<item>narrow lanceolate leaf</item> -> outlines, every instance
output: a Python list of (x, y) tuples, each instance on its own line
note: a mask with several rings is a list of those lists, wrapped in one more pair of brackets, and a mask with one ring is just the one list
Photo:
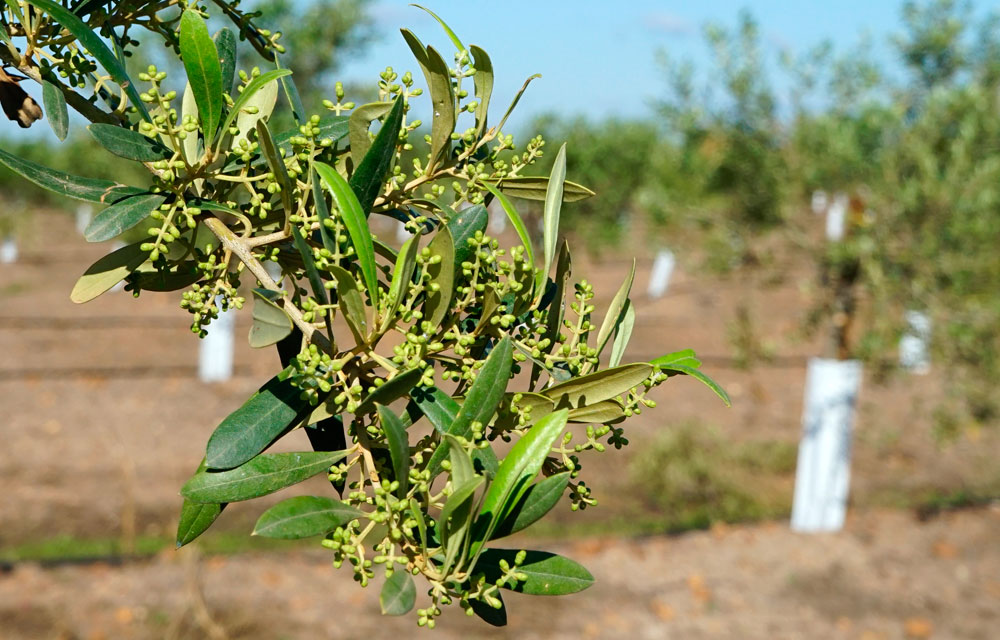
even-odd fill
[(699, 368), (702, 363), (697, 357), (693, 349), (684, 349), (664, 355), (649, 362), (654, 366), (661, 367), (672, 365), (679, 365), (694, 368)]
[[(496, 197), (518, 235), (521, 242), (525, 249), (528, 264), (534, 265), (534, 254), (529, 232), (523, 220), (514, 206), (506, 196), (498, 189), (494, 185), (487, 183), (483, 183), (486, 189)], [(538, 288), (545, 283), (543, 279), (540, 283), (536, 283)], [(545, 279), (545, 274), (539, 274), (540, 278)]]
[(179, 548), (191, 542), (207, 530), (221, 514), (227, 503), (196, 503), (184, 499), (182, 507), (176, 535), (176, 547)]
[(254, 298), (254, 303), (252, 315), (253, 321), (248, 337), (249, 345), (253, 348), (259, 348), (275, 344), (290, 334), (293, 328), (292, 321), (276, 302), (281, 297), (276, 292), (256, 288), (252, 290)]
[(221, 65), (218, 51), (201, 16), (193, 9), (187, 9), (182, 13), (179, 31), (179, 45), (182, 61), (198, 107), (202, 129), (205, 135), (206, 145), (213, 139), (222, 115), (223, 100), (222, 95), (224, 90)]
[(45, 109), (45, 113), (52, 129), (56, 136), (60, 141), (65, 140), (68, 132), (68, 111), (64, 95), (60, 89), (54, 84), (46, 80), (42, 80), (43, 96), (43, 102)]
[(399, 483), (397, 494), (400, 498), (404, 497), (408, 490), (408, 480), (410, 457), (409, 447), (406, 429), (396, 414), (381, 404), (375, 404), (389, 450), (395, 478)]
[(513, 507), (508, 517), (497, 525), (490, 539), (497, 539), (521, 531), (540, 519), (556, 505), (564, 493), (570, 479), (570, 472), (565, 472), (545, 478), (530, 487)]
[(77, 40), (104, 68), (115, 83), (121, 86), (132, 104), (146, 120), (150, 119), (144, 104), (127, 73), (123, 64), (101, 38), (98, 33), (69, 10), (53, 0), (31, 0), (30, 4), (46, 12), (64, 29), (72, 34)]
[(665, 365), (658, 365), (661, 370), (665, 371), (668, 375), (681, 374), (690, 376), (700, 381), (707, 386), (723, 400), (727, 406), (731, 406), (731, 401), (726, 391), (717, 383), (711, 378), (698, 369), (688, 366), (680, 364), (667, 364)]
[(411, 284), (416, 262), (416, 256), (419, 249), (419, 236), (415, 235), (405, 242), (398, 254), (395, 265), (388, 295), (388, 299), (380, 329), (383, 333), (391, 327), (400, 304), (405, 298)]
[(231, 93), (233, 89), (233, 85), (235, 77), (237, 53), (237, 43), (236, 36), (229, 28), (223, 27), (212, 37), (219, 55), (223, 92)]
[[(442, 545), (445, 549), (445, 555), (444, 572), (450, 571), (464, 545), (469, 530), (475, 493), (485, 480), (483, 476), (473, 475), (462, 481), (453, 480), (453, 490), (442, 509), (439, 521), (441, 528)], [(459, 447), (452, 444), (452, 451)], [(467, 463), (471, 465), (471, 460)]]
[(95, 215), (84, 231), (84, 237), (89, 242), (102, 242), (113, 238), (138, 224), (147, 217), (165, 201), (165, 196), (158, 194), (146, 193), (123, 198)]
[[(258, 139), (261, 149), (278, 186), (281, 190), (281, 199), (286, 219), (297, 212), (293, 208), (293, 199), (294, 185), (289, 176), (282, 154), (274, 143), (264, 119), (258, 118), (255, 125)], [(296, 246), (307, 265), (307, 269), (313, 263), (311, 249), (308, 256), (303, 253), (304, 244), (295, 239)], [(317, 299), (326, 305), (326, 295), (325, 290), (321, 292), (314, 291)], [(293, 233), (297, 232), (297, 227), (293, 226)], [(302, 234), (297, 234), (295, 238), (300, 238)], [(310, 280), (316, 286), (311, 275)], [(314, 265), (311, 271), (315, 271)]]
[(339, 307), (358, 345), (366, 341), (368, 334), (367, 306), (365, 305), (357, 283), (353, 276), (343, 268), (329, 264), (328, 269), (337, 282), (336, 288)]
[(296, 421), (297, 417), (309, 407), (308, 402), (299, 398), (301, 391), (287, 380), (281, 380), (275, 375), (239, 408), (224, 419), (209, 439), (206, 452), (206, 463), (209, 469), (230, 469), (243, 464), (261, 452)]
[(597, 339), (596, 347), (598, 357), (602, 353), (613, 332), (626, 305), (635, 274), (635, 258), (633, 260), (630, 270), (625, 280), (615, 295), (610, 304), (600, 328)]
[(154, 269), (150, 263), (139, 268), (133, 275), (132, 281), (138, 290), (160, 292), (171, 292), (186, 288), (204, 278), (204, 272), (197, 268), (197, 261), (190, 260), (173, 266), (165, 271)]
[[(465, 401), (455, 418), (444, 430), (448, 434), (467, 438), (472, 434), (472, 422), (478, 422), (485, 427), (492, 421), (507, 386), (513, 363), (513, 350), (510, 338), (505, 336), (492, 350), (466, 394)], [(449, 444), (443, 440), (432, 455), (427, 468), (430, 469), (432, 478), (439, 472), (441, 463), (448, 454)], [(488, 456), (480, 460), (491, 467), (495, 458), (492, 449), (487, 448), (476, 452)]]
[(264, 512), (257, 521), (252, 534), (266, 538), (289, 539), (299, 539), (323, 535), (364, 515), (363, 511), (337, 500), (327, 497), (299, 496), (281, 502)]
[(319, 303), (324, 305), (329, 303), (329, 299), (327, 290), (315, 264), (313, 253), (311, 247), (307, 244), (300, 231), (297, 224), (290, 224), (294, 245), (302, 259), (304, 269), (316, 299)]
[(232, 140), (231, 148), (235, 150), (242, 148), (244, 139), (249, 142), (248, 136), (250, 132), (255, 130), (259, 123), (268, 121), (276, 105), (279, 88), (279, 80), (272, 80), (264, 85), (249, 98), (238, 113), (235, 120), (236, 132)]
[(491, 60), (485, 51), (475, 45), (471, 45), (469, 49), (473, 57), (475, 70), (474, 79), (475, 94), (478, 102), (475, 112), (476, 132), (477, 137), (481, 136), (486, 130), (488, 109), (493, 89), (494, 79), (494, 72)]
[(397, 374), (380, 386), (373, 389), (369, 394), (358, 406), (354, 413), (358, 416), (363, 415), (375, 409), (377, 404), (386, 405), (402, 397), (409, 395), (416, 384), (422, 379), (423, 369), (415, 368)]
[(527, 78), (521, 88), (518, 92), (499, 123), (496, 127), (497, 132), (501, 132), (506, 121), (513, 111), (532, 80), (543, 77), (540, 74), (534, 74)]
[[(252, 79), (238, 96), (234, 97), (234, 103), (223, 122), (222, 127), (223, 132), (227, 131), (232, 125), (242, 111), (249, 106), (258, 106), (252, 104), (258, 93), (262, 91), (272, 82), (278, 79), (291, 74), (291, 70), (279, 69), (275, 69), (262, 74)], [(270, 98), (263, 103), (267, 105)]]
[(630, 300), (626, 300), (625, 306), (618, 320), (615, 330), (615, 337), (612, 345), (612, 349), (608, 367), (617, 367), (621, 362), (630, 339), (634, 327), (635, 319), (635, 313), (634, 306)]
[[(581, 591), (594, 584), (594, 578), (583, 566), (565, 557), (543, 551), (528, 551), (524, 562), (517, 568), (517, 572), (525, 574), (526, 580), (504, 587), (517, 592), (533, 595), (565, 595)], [(501, 559), (513, 567), (519, 550), (515, 549), (487, 549), (482, 553), (476, 567), (486, 575), (487, 583), (494, 581), (502, 575), (500, 564)]]
[(399, 96), (393, 105), (371, 145), (355, 168), (349, 183), (357, 198), (361, 211), (367, 216), (371, 211), (376, 199), (381, 192), (395, 157), (404, 111), (403, 97)]
[(617, 397), (646, 380), (653, 371), (653, 366), (645, 363), (635, 363), (601, 371), (569, 380), (543, 390), (542, 393), (553, 400), (557, 407), (580, 408)]
[(569, 421), (579, 423), (602, 424), (616, 422), (625, 418), (624, 408), (618, 400), (605, 400), (600, 402), (575, 409), (571, 409), (569, 415)]
[(88, 126), (88, 130), (98, 143), (113, 154), (124, 158), (141, 162), (152, 162), (171, 157), (171, 151), (154, 139), (133, 130), (118, 126), (100, 123), (95, 123)]
[(446, 33), (458, 52), (465, 51), (466, 48), (456, 34), (439, 16), (429, 9), (417, 4), (411, 5), (426, 12), (432, 16), (439, 24)]
[(425, 173), (429, 175), (434, 170), (446, 162), (450, 154), (450, 137), (456, 125), (455, 97), (448, 67), (441, 55), (431, 46), (425, 47), (413, 33), (405, 29), (401, 29), (402, 34), (422, 70), (428, 85), (431, 96), (433, 111), (430, 158)]
[[(307, 116), (300, 94), (294, 81), (290, 76), (282, 76), (281, 82), (284, 93), (292, 110), (292, 114), (293, 118), (298, 125), (304, 124)], [(282, 69), (281, 55), (275, 54), (274, 61), (277, 68)], [(343, 117), (346, 122), (347, 118)]]
[(448, 429), (455, 420), (461, 408), (455, 400), (436, 387), (414, 389), (411, 397), (411, 401), (407, 407), (407, 414), (413, 416), (411, 423), (417, 420), (421, 415), (426, 416), (433, 427), (439, 434), (446, 434)]
[(371, 123), (389, 112), (395, 104), (391, 102), (376, 102), (357, 106), (349, 116), (349, 136), (351, 157), (356, 167), (360, 165), (365, 155), (372, 145), (372, 141), (368, 134)]
[[(176, 536), (176, 547), (179, 548), (194, 540), (210, 527), (226, 507), (226, 503), (197, 503), (184, 499), (182, 506)], [(205, 463), (203, 459), (195, 473), (199, 473), (205, 471)]]
[(413, 577), (401, 567), (396, 569), (390, 577), (386, 579), (379, 597), (382, 615), (403, 615), (409, 612), (415, 604), (416, 588)]
[(471, 600), (469, 604), (475, 615), (488, 624), (495, 627), (502, 627), (506, 626), (508, 620), (506, 607), (499, 592), (493, 596), (499, 601), (501, 606), (497, 608), (492, 607), (481, 600)]
[[(537, 201), (544, 201), (547, 193), (550, 180), (549, 176), (519, 176), (510, 178), (505, 178), (494, 185), (508, 196)], [(567, 180), (563, 184), (563, 202), (568, 203), (582, 200), (594, 196), (594, 192), (586, 187)]]
[(55, 170), (19, 157), (0, 149), (0, 162), (9, 169), (46, 190), (75, 199), (98, 203), (110, 203), (125, 197), (144, 193), (144, 191), (136, 188), (105, 180), (80, 177), (64, 172)]
[(546, 194), (543, 215), (544, 255), (543, 273), (547, 276), (555, 259), (558, 240), (560, 213), (563, 200), (563, 184), (565, 180), (566, 166), (565, 142), (560, 148), (555, 160), (551, 171), (549, 184)]
[(355, 250), (360, 268), (365, 281), (365, 285), (374, 306), (377, 307), (379, 290), (377, 280), (374, 246), (366, 216), (355, 194), (345, 179), (332, 167), (323, 163), (316, 162), (313, 166), (333, 198)]
[(148, 253), (140, 250), (141, 243), (136, 243), (121, 248), (101, 258), (88, 268), (75, 284), (69, 298), (75, 303), (82, 303), (90, 301), (110, 289), (139, 267), (148, 258)]
[(473, 543), (469, 553), (475, 557), (484, 542), (490, 539), (497, 526), (509, 518), (539, 472), (555, 441), (562, 433), (567, 423), (568, 412), (564, 409), (549, 414), (536, 423), (511, 449), (501, 465), (485, 497), (474, 526)]
[(269, 494), (302, 481), (327, 470), (346, 456), (348, 450), (332, 452), (306, 452), (261, 454), (241, 466), (225, 471), (202, 471), (194, 475), (182, 488), (181, 494), (192, 501), (201, 503), (210, 502), (231, 502), (247, 500)]
[(451, 234), (454, 248), (454, 257), (455, 273), (460, 273), (462, 263), (474, 261), (474, 250), (468, 241), (475, 236), (477, 232), (485, 232), (489, 217), (487, 210), (483, 205), (474, 205), (457, 212), (448, 206), (441, 207), (450, 216), (447, 226)]
[[(199, 137), (196, 132), (190, 132), (181, 143), (181, 150), (187, 162), (192, 165), (196, 164), (200, 156), (200, 148)], [(189, 82), (186, 83), (184, 92), (182, 98), (182, 105), (181, 122), (187, 116), (191, 116), (195, 124), (199, 122), (198, 117), (198, 113), (193, 91)]]
[(437, 327), (447, 314), (450, 307), (454, 290), (455, 272), (455, 248), (450, 230), (446, 226), (440, 228), (434, 238), (428, 246), (432, 256), (440, 256), (441, 260), (427, 267), (430, 278), (432, 289), (427, 292), (423, 315), (432, 327)]

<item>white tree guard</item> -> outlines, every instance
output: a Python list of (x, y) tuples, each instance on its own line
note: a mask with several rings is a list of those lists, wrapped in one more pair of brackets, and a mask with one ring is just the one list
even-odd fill
[(405, 227), (405, 223), (401, 221), (397, 220), (396, 223), (396, 232), (395, 234), (397, 243), (402, 243), (408, 240), (412, 235), (410, 231)]
[(11, 264), (16, 263), (19, 255), (19, 250), (15, 237), (9, 236), (4, 238), (0, 244), (0, 264)]
[(651, 270), (647, 291), (648, 297), (654, 299), (661, 297), (666, 293), (676, 262), (674, 254), (669, 250), (664, 250), (658, 251)]
[(86, 204), (82, 204), (76, 209), (75, 220), (76, 231), (82, 236), (90, 223), (93, 215), (93, 209), (91, 205)]
[(846, 216), (849, 204), (849, 200), (846, 194), (842, 193), (837, 193), (827, 210), (826, 225), (826, 235), (828, 240), (834, 241), (838, 241), (842, 239), (844, 235), (846, 220)]
[(273, 280), (281, 287), (282, 275), (282, 271), (281, 266), (276, 262), (268, 261), (264, 263), (264, 269)]
[(813, 192), (811, 199), (811, 209), (815, 215), (821, 215), (825, 213), (829, 205), (829, 199), (827, 193), (821, 189)]
[[(220, 314), (218, 318), (207, 327), (207, 336), (200, 341), (199, 350), (199, 363), (198, 367), (199, 379), (203, 382), (225, 382), (232, 378), (234, 345), (234, 330), (236, 310), (232, 309)], [(216, 304), (221, 304), (221, 300), (217, 299)]]
[(908, 328), (899, 341), (899, 360), (902, 367), (913, 373), (921, 375), (929, 373), (930, 369), (930, 358), (928, 346), (931, 338), (932, 324), (930, 316), (922, 311), (908, 310), (904, 316)]
[(489, 215), (489, 220), (488, 231), (493, 236), (499, 236), (506, 230), (508, 222), (508, 218), (505, 212), (500, 208), (495, 206), (490, 208)]
[(862, 364), (855, 360), (842, 361), (812, 357), (809, 362), (806, 382), (803, 417), (803, 434), (799, 449), (791, 525), (793, 531), (806, 532), (838, 531), (843, 527), (849, 491), (852, 429), (857, 398), (862, 376)]

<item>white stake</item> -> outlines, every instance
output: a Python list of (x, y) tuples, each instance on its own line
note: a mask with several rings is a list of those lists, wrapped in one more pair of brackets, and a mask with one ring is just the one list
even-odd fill
[(909, 329), (901, 338), (899, 344), (899, 357), (900, 365), (914, 374), (924, 375), (930, 372), (930, 359), (928, 346), (931, 338), (932, 323), (929, 315), (924, 312), (914, 310), (910, 310), (905, 313), (905, 319)]
[[(234, 329), (236, 310), (232, 309), (220, 314), (218, 318), (207, 327), (207, 336), (200, 341), (199, 350), (199, 379), (203, 382), (223, 382), (232, 378), (234, 342)], [(216, 299), (216, 304), (221, 305), (221, 299)]]
[(503, 210), (493, 206), (489, 212), (489, 233), (494, 236), (498, 236), (506, 230), (508, 221), (507, 215)]
[(849, 202), (847, 195), (843, 193), (837, 193), (827, 211), (826, 226), (826, 235), (829, 241), (838, 241), (843, 238), (845, 229), (846, 218)]
[(409, 230), (406, 229), (404, 222), (396, 220), (396, 242), (402, 243), (408, 240), (412, 235)]
[(654, 299), (661, 297), (666, 293), (675, 266), (676, 260), (674, 254), (669, 250), (664, 249), (658, 252), (651, 270), (647, 291), (648, 297)]
[(852, 426), (856, 403), (862, 376), (862, 364), (857, 360), (843, 361), (814, 358), (809, 361), (806, 383), (803, 419), (803, 433), (798, 455), (791, 527), (794, 531), (805, 532), (838, 531), (843, 527), (849, 490)]
[(265, 270), (276, 283), (281, 287), (282, 273), (281, 266), (277, 262), (269, 261), (264, 263)]
[(821, 215), (825, 213), (829, 205), (829, 201), (827, 193), (821, 189), (813, 192), (811, 199), (811, 209), (815, 215)]
[(92, 218), (93, 212), (93, 208), (87, 204), (82, 204), (77, 208), (75, 218), (75, 224), (77, 232), (81, 235), (83, 235)]
[(6, 236), (0, 244), (0, 264), (12, 264), (17, 261), (19, 253), (18, 246), (16, 240), (13, 236)]

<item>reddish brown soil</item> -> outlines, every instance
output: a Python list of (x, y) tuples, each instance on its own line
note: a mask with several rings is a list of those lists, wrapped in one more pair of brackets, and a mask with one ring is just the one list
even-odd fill
[[(882, 386), (866, 380), (859, 409), (852, 481), (853, 515), (846, 532), (828, 536), (798, 536), (779, 523), (637, 540), (591, 539), (548, 546), (582, 560), (599, 580), (589, 592), (565, 599), (509, 598), (512, 622), (506, 634), (487, 633), (452, 614), (441, 621), (451, 638), (487, 637), (792, 638), (993, 638), (1000, 605), (1000, 517), (987, 508), (919, 523), (908, 513), (874, 508), (928, 493), (997, 487), (998, 435), (970, 430), (955, 444), (942, 449), (931, 436), (930, 410), (942, 393), (934, 375), (898, 379)], [(108, 294), (85, 306), (74, 306), (67, 298), (76, 276), (108, 248), (83, 244), (65, 217), (47, 215), (37, 218), (63, 243), (47, 254), (29, 237), (20, 264), (0, 266), (0, 496), (0, 551), (53, 536), (114, 537), (134, 526), (138, 535), (170, 535), (175, 525), (179, 487), (197, 464), (212, 428), (277, 368), (275, 354), (237, 345), (237, 376), (229, 383), (203, 387), (192, 378), (198, 348), (174, 294)], [(147, 563), (45, 569), (23, 564), (0, 578), (0, 638), (207, 638), (213, 623), (242, 638), (409, 637), (414, 623), (377, 617), (377, 593), (358, 589), (344, 572), (332, 572), (322, 552), (207, 558), (200, 575), (208, 615), (192, 614), (194, 564), (172, 550)], [(733, 440), (767, 439), (794, 442), (798, 439), (805, 357), (818, 351), (816, 344), (796, 339), (804, 305), (801, 292), (812, 276), (808, 269), (793, 270), (778, 287), (763, 289), (755, 282), (691, 277), (681, 267), (664, 299), (640, 302), (635, 336), (626, 358), (641, 359), (689, 346), (706, 356), (706, 368), (732, 395), (735, 407), (727, 409), (694, 380), (674, 379), (657, 392), (658, 408), (644, 413), (629, 431), (633, 451), (679, 421), (696, 418)], [(587, 463), (601, 506), (576, 516), (561, 510), (556, 516), (566, 527), (609, 529), (612, 521), (649, 513), (648, 505), (611, 500), (611, 494), (628, 486), (628, 451), (607, 453)], [(750, 305), (762, 339), (772, 343), (781, 357), (750, 372), (732, 369), (727, 328), (740, 301)], [(594, 281), (600, 293), (597, 318), (627, 269), (626, 257), (595, 262), (578, 255), (575, 275)], [(218, 525), (246, 531), (269, 501), (232, 505)], [(640, 254), (636, 290), (644, 292), (651, 258)], [(320, 480), (295, 491), (323, 490)], [(249, 328), (244, 314), (237, 323), (240, 334)], [(287, 448), (308, 446), (292, 437)]]

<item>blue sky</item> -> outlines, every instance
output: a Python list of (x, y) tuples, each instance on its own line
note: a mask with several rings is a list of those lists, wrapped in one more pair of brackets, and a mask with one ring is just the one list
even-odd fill
[[(749, 8), (760, 24), (763, 41), (773, 62), (782, 48), (800, 52), (828, 37), (839, 52), (858, 45), (865, 33), (874, 40), (874, 56), (891, 69), (896, 56), (887, 42), (888, 35), (899, 30), (901, 0), (780, 1), (776, 0), (739, 1), (641, 0), (597, 1), (509, 0), (502, 2), (430, 0), (423, 4), (446, 20), (466, 44), (476, 43), (490, 53), (497, 78), (493, 101), (503, 109), (529, 74), (541, 73), (544, 77), (534, 81), (520, 104), (521, 122), (535, 112), (560, 109), (597, 118), (615, 115), (629, 117), (649, 115), (649, 101), (666, 90), (654, 53), (660, 48), (674, 58), (707, 62), (701, 27), (708, 21), (734, 27), (740, 9)], [(443, 53), (453, 48), (432, 17), (400, 0), (379, 0), (372, 8), (380, 38), (363, 56), (348, 63), (339, 75), (347, 81), (371, 81), (385, 65), (419, 71), (397, 29), (404, 26), (411, 29), (426, 43), (435, 44)], [(989, 3), (980, 2), (978, 14)]]

